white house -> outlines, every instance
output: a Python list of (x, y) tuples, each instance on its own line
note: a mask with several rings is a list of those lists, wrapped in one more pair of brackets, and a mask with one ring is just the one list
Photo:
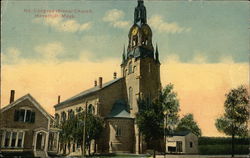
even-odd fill
[(189, 154), (198, 154), (198, 137), (194, 134), (192, 132), (186, 131), (180, 131), (175, 133), (170, 136), (167, 136), (166, 139), (166, 152), (169, 153)]

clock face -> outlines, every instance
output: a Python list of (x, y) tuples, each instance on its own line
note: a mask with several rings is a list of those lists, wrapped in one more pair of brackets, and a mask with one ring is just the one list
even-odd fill
[(132, 34), (132, 35), (136, 35), (138, 31), (138, 28), (136, 26), (134, 29), (133, 27)]

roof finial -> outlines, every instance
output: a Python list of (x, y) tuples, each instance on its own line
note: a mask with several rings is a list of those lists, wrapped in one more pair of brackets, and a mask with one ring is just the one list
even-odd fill
[(122, 63), (126, 62), (125, 61), (125, 43), (124, 46), (122, 57)]
[(158, 46), (156, 42), (156, 48), (155, 55), (155, 59), (158, 63), (159, 61), (159, 57)]

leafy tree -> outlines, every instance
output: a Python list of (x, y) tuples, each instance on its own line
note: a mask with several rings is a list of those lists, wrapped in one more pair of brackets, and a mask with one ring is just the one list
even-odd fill
[(221, 117), (217, 119), (215, 125), (218, 131), (221, 132), (225, 133), (227, 135), (231, 135), (232, 137), (232, 157), (234, 157), (234, 137), (237, 136), (246, 136), (247, 134), (247, 122), (249, 118), (249, 110), (248, 106), (249, 102), (249, 97), (248, 92), (246, 88), (242, 86), (239, 87), (235, 89), (233, 89), (227, 94), (226, 95), (226, 99), (224, 103), (225, 113)]
[(89, 152), (90, 154), (90, 149), (91, 141), (94, 140), (98, 140), (102, 132), (103, 128), (103, 124), (104, 124), (102, 119), (101, 118), (94, 115), (90, 113), (88, 115), (87, 113), (86, 126), (86, 139), (85, 137), (86, 143), (87, 148), (88, 146)]
[[(81, 145), (82, 151), (83, 151), (83, 145), (84, 121), (85, 113), (83, 110), (82, 112), (78, 112), (78, 114), (71, 117), (68, 120), (61, 122), (61, 129), (62, 129), (60, 133), (60, 141), (64, 148), (63, 149), (65, 155), (66, 153), (66, 147), (68, 143), (68, 149), (70, 152), (70, 148), (69, 144), (73, 142)], [(88, 113), (86, 119), (86, 126), (85, 143), (85, 147), (87, 147), (88, 147), (90, 151), (90, 145), (92, 140), (97, 140), (101, 134), (101, 133), (103, 129), (103, 120), (99, 117), (92, 114)]]
[[(146, 142), (148, 143), (157, 142), (157, 140), (159, 140), (163, 138), (163, 126), (164, 118), (163, 109), (160, 103), (158, 102), (152, 102), (148, 100), (147, 101), (143, 100), (138, 100), (138, 103), (139, 111), (136, 115), (136, 123), (138, 126), (139, 130), (142, 134), (144, 137)], [(155, 156), (156, 144), (153, 145), (154, 154), (154, 158), (155, 158)]]
[(162, 90), (159, 96), (159, 102), (163, 107), (163, 108), (165, 115), (166, 122), (165, 123), (168, 128), (166, 130), (167, 133), (170, 133), (175, 129), (176, 125), (179, 120), (179, 115), (178, 113), (180, 109), (179, 106), (179, 101), (177, 97), (177, 93), (173, 91), (174, 85), (170, 83)]
[(201, 130), (198, 126), (193, 117), (193, 114), (188, 114), (184, 115), (183, 119), (182, 117), (178, 124), (176, 130), (177, 131), (189, 131), (193, 133), (198, 136), (201, 136), (202, 132), (201, 134)]

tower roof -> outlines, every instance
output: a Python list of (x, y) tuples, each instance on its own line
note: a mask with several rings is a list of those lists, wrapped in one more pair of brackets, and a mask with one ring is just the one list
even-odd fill
[(136, 8), (135, 7), (134, 16), (134, 24), (136, 24), (140, 26), (143, 24), (146, 24), (147, 22), (146, 7), (144, 5), (144, 1), (142, 0), (138, 0), (138, 4)]

